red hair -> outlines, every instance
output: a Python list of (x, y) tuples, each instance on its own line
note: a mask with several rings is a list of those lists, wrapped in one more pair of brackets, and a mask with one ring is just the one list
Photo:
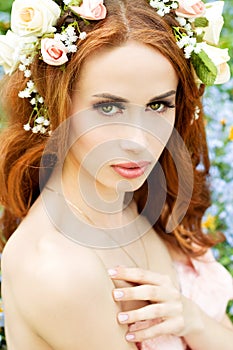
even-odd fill
[[(144, 0), (125, 1), (105, 0), (108, 13), (106, 19), (86, 26), (81, 22), (80, 27), (88, 33), (86, 40), (78, 41), (78, 51), (70, 58), (65, 70), (46, 64), (37, 57), (32, 64), (32, 75), (38, 91), (45, 101), (53, 130), (68, 117), (72, 101), (72, 93), (80, 72), (83, 63), (89, 55), (98, 53), (101, 49), (116, 47), (122, 45), (130, 39), (148, 45), (161, 52), (171, 63), (179, 79), (176, 103), (177, 107), (175, 127), (188, 151), (192, 173), (187, 173), (188, 165), (185, 147), (181, 147), (174, 133), (148, 180), (134, 195), (139, 212), (143, 212), (152, 223), (156, 231), (164, 239), (176, 244), (187, 254), (194, 256), (202, 253), (208, 248), (220, 241), (223, 237), (211, 236), (203, 233), (201, 227), (201, 221), (205, 211), (210, 206), (210, 195), (208, 186), (209, 162), (201, 101), (201, 94), (196, 85), (191, 65), (177, 45), (171, 28), (177, 24), (173, 16), (169, 14), (161, 18), (153, 8)], [(23, 125), (27, 123), (32, 107), (27, 99), (18, 98), (18, 92), (24, 89), (26, 82), (22, 72), (16, 71), (12, 76), (7, 78), (3, 81), (4, 93), (4, 103), (8, 118), (8, 127), (2, 132), (0, 142), (1, 146), (0, 169), (0, 200), (4, 208), (1, 221), (2, 242), (8, 239), (39, 195), (39, 175), (41, 158), (49, 136), (27, 132), (23, 130)], [(175, 161), (169, 150), (176, 149), (176, 156), (183, 170), (182, 175), (182, 189), (180, 189), (179, 176)], [(164, 195), (165, 186), (166, 188), (165, 202), (155, 223), (154, 215)], [(189, 178), (193, 180), (192, 194), (186, 209), (182, 207), (190, 190)], [(52, 168), (56, 162), (56, 156), (50, 155), (48, 168)], [(169, 231), (167, 227), (172, 218), (177, 220), (177, 225)], [(200, 107), (200, 116), (198, 120), (193, 121), (196, 106)], [(181, 194), (181, 207), (176, 206), (177, 196)], [(153, 194), (149, 189), (148, 184), (153, 184)], [(62, 139), (65, 145), (66, 139), (65, 133)], [(67, 19), (63, 17), (59, 26)], [(45, 176), (50, 176), (48, 171)]]

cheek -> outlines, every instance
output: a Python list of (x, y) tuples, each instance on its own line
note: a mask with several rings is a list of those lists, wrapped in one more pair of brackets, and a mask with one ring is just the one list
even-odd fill
[(148, 151), (152, 154), (154, 159), (157, 161), (159, 158), (161, 154), (166, 147), (167, 143), (171, 136), (174, 128), (174, 124), (175, 118), (174, 118), (170, 121), (160, 121), (160, 122), (153, 125), (153, 126), (148, 133)]
[(84, 134), (78, 137), (74, 138), (75, 140), (71, 148), (73, 155), (79, 163), (82, 163), (82, 165), (90, 167), (91, 165), (97, 168), (98, 164), (102, 163), (106, 161), (106, 155), (108, 154), (108, 150), (111, 146), (112, 141), (115, 136), (106, 128), (97, 127), (95, 129), (88, 131)]

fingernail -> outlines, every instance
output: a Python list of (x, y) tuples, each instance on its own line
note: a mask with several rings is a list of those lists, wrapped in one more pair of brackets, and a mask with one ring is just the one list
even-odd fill
[(133, 334), (127, 334), (126, 336), (126, 340), (131, 341), (135, 339), (135, 335)]
[(114, 276), (117, 275), (117, 271), (114, 269), (108, 269), (108, 273), (110, 276)]
[(113, 293), (115, 298), (118, 299), (122, 298), (124, 295), (123, 291), (118, 290), (114, 290)]
[(128, 314), (120, 314), (118, 315), (118, 319), (120, 322), (124, 322), (128, 320), (129, 318)]

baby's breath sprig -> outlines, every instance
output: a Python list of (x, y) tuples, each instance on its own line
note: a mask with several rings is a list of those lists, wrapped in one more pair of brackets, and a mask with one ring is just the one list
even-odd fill
[(45, 134), (48, 130), (50, 123), (48, 116), (47, 107), (45, 106), (43, 97), (39, 94), (37, 90), (33, 81), (29, 80), (26, 85), (26, 88), (22, 91), (19, 92), (18, 96), (21, 98), (25, 98), (29, 99), (30, 97), (30, 102), (33, 107), (33, 109), (29, 118), (28, 123), (24, 125), (24, 130), (27, 131), (31, 130), (34, 133), (38, 133)]
[(179, 4), (177, 0), (150, 0), (149, 2), (151, 7), (155, 8), (156, 9), (158, 14), (162, 17), (167, 14), (171, 12), (169, 11), (175, 10), (178, 8)]

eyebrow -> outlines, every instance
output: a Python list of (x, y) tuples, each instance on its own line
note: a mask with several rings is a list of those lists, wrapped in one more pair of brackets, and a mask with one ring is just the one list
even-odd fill
[[(99, 93), (101, 94), (97, 94), (93, 95), (93, 97), (106, 98), (113, 101), (121, 102), (125, 103), (129, 103), (129, 100), (123, 98), (118, 96), (107, 93)], [(168, 97), (172, 96), (176, 94), (176, 92), (174, 89), (163, 94), (156, 96), (149, 100), (149, 103), (152, 102), (167, 98)]]

